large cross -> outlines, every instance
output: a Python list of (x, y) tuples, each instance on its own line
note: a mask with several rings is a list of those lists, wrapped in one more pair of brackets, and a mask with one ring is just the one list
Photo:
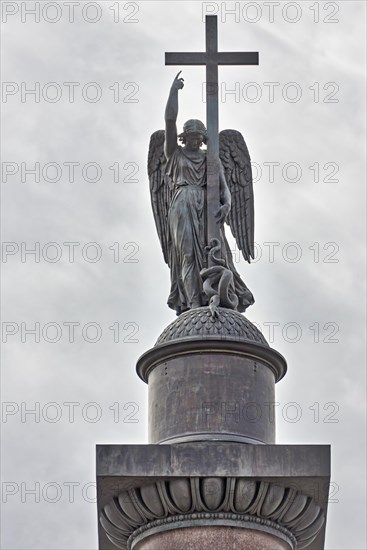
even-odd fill
[(220, 238), (220, 229), (214, 215), (218, 211), (220, 198), (219, 191), (219, 146), (218, 123), (218, 65), (259, 65), (259, 52), (218, 52), (217, 16), (209, 15), (206, 19), (206, 52), (177, 52), (165, 54), (165, 65), (206, 65), (206, 90), (207, 124), (208, 141), (207, 146), (207, 243)]

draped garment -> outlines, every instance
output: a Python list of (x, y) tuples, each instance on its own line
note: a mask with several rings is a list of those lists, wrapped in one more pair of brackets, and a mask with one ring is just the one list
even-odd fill
[[(200, 272), (206, 265), (205, 249), (206, 243), (206, 188), (207, 176), (206, 155), (205, 151), (199, 151), (197, 156), (192, 158), (185, 153), (185, 148), (178, 145), (174, 152), (168, 159), (166, 172), (175, 187), (168, 213), (168, 228), (169, 264), (171, 275), (171, 290), (168, 300), (169, 307), (175, 310), (178, 315), (185, 310), (208, 305), (209, 300), (203, 291), (203, 284)], [(238, 311), (243, 311), (254, 302), (253, 296), (241, 279), (234, 266), (231, 252), (222, 228), (221, 233), (221, 254), (227, 266), (233, 272), (235, 291), (239, 299)]]

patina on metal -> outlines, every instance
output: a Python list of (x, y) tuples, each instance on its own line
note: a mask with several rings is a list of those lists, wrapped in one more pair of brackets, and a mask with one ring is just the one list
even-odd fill
[(149, 442), (153, 444), (181, 443), (191, 441), (235, 441), (248, 444), (275, 444), (275, 384), (285, 376), (287, 367), (284, 357), (269, 346), (260, 331), (243, 315), (230, 309), (219, 308), (217, 316), (213, 318), (209, 307), (202, 307), (182, 314), (164, 330), (154, 347), (141, 356), (137, 364), (137, 373), (149, 386), (149, 417), (148, 430)]
[[(218, 52), (217, 16), (206, 16), (206, 52), (166, 53), (166, 65), (206, 65), (206, 77), (207, 129), (202, 122), (194, 119), (187, 121), (181, 134), (177, 136), (178, 91), (184, 87), (184, 81), (179, 72), (172, 84), (165, 112), (166, 129), (152, 134), (149, 150), (148, 165), (153, 212), (165, 259), (171, 270), (171, 291), (167, 304), (179, 314), (187, 310), (209, 305), (213, 316), (217, 315), (219, 306), (244, 312), (254, 301), (253, 295), (242, 281), (234, 266), (231, 252), (224, 234), (223, 223), (227, 221), (239, 247), (248, 263), (254, 256), (254, 223), (252, 179), (250, 157), (243, 136), (234, 130), (226, 130), (218, 134), (218, 65), (258, 65), (258, 52)], [(207, 151), (201, 149), (202, 143), (207, 144)], [(178, 136), (184, 145), (177, 145)]]

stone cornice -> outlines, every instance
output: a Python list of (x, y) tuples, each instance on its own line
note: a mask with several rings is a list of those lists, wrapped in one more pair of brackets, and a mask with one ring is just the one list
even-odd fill
[(192, 526), (192, 521), (202, 520), (219, 522), (236, 521), (236, 525), (248, 528), (249, 521), (254, 526), (266, 526), (274, 530), (291, 542), (293, 546), (300, 550), (309, 546), (317, 536), (325, 521), (324, 511), (312, 498), (291, 487), (287, 487), (274, 483), (244, 478), (222, 477), (197, 477), (173, 479), (168, 481), (160, 481), (125, 491), (105, 505), (100, 515), (100, 522), (108, 538), (118, 549), (130, 549), (134, 539), (145, 531), (154, 527), (170, 523), (181, 522), (181, 527)]

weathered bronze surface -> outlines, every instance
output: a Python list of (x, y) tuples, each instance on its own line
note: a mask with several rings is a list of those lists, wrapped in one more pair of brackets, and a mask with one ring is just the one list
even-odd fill
[[(167, 304), (179, 314), (189, 309), (209, 305), (214, 316), (220, 306), (244, 312), (254, 301), (253, 296), (236, 271), (229, 246), (225, 236), (223, 224), (227, 221), (245, 259), (250, 262), (254, 255), (254, 216), (252, 178), (250, 158), (245, 142), (241, 134), (233, 130), (226, 130), (218, 134), (218, 64), (258, 64), (258, 53), (218, 52), (217, 37), (217, 17), (206, 16), (206, 53), (166, 53), (166, 64), (206, 64), (207, 129), (201, 121), (193, 119), (186, 122), (182, 133), (178, 136), (176, 124), (178, 112), (178, 91), (184, 87), (184, 81), (178, 73), (171, 87), (165, 113), (165, 131), (159, 130), (152, 135), (149, 148), (148, 165), (153, 212), (165, 260), (171, 271), (171, 291)], [(207, 144), (207, 151), (201, 148), (203, 143)], [(183, 145), (178, 144), (179, 138)]]
[(235, 351), (231, 353), (213, 353), (209, 345), (207, 351), (169, 359), (156, 366), (149, 376), (149, 443), (174, 443), (190, 441), (208, 441), (212, 440), (233, 441), (256, 444), (275, 443), (275, 416), (274, 412), (275, 390), (274, 375), (266, 365), (249, 357), (237, 355)]
[(275, 416), (274, 411), (275, 383), (283, 377), (286, 371), (286, 363), (283, 357), (269, 346), (261, 333), (246, 317), (232, 310), (219, 308), (217, 316), (213, 317), (208, 306), (185, 312), (165, 329), (154, 348), (144, 353), (137, 363), (137, 373), (149, 386), (149, 443), (170, 443), (219, 440), (258, 444), (270, 444), (275, 442)]
[(218, 337), (222, 340), (258, 343), (267, 346), (269, 346), (265, 338), (258, 328), (243, 315), (230, 309), (218, 308), (218, 315), (213, 318), (208, 307), (203, 307), (195, 310), (190, 310), (182, 314), (169, 325), (164, 330), (157, 340), (156, 346), (177, 340), (192, 339), (205, 340)]

